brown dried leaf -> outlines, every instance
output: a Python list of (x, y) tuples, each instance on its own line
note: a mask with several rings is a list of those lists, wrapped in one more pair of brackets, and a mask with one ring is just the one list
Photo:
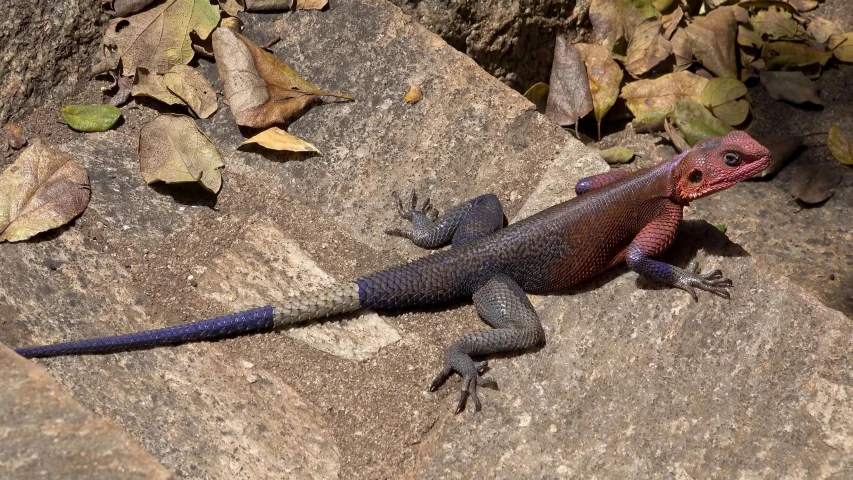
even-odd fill
[(152, 74), (143, 68), (138, 68), (132, 89), (132, 95), (135, 97), (150, 97), (167, 104), (173, 105), (184, 104), (182, 100), (167, 89), (162, 83), (163, 75)]
[(219, 0), (219, 5), (222, 10), (232, 17), (236, 17), (239, 12), (245, 11), (244, 0)]
[(294, 0), (295, 4), (294, 10), (322, 10), (328, 6), (328, 0)]
[(593, 101), (582, 56), (575, 47), (568, 42), (564, 36), (557, 36), (554, 57), (549, 85), (549, 92), (545, 115), (560, 126), (567, 126), (575, 124), (577, 120), (593, 110)]
[(115, 0), (112, 2), (106, 2), (105, 5), (110, 5), (112, 9), (105, 9), (109, 15), (117, 17), (125, 17), (141, 11), (154, 2), (154, 0)]
[(246, 11), (254, 12), (265, 11), (271, 11), (290, 10), (292, 4), (295, 0), (244, 0)]
[(625, 68), (630, 74), (636, 78), (651, 70), (668, 57), (672, 52), (672, 44), (661, 35), (661, 22), (656, 19), (648, 19), (638, 25), (632, 34), (628, 47)]
[(674, 11), (669, 14), (662, 17), (661, 22), (662, 28), (666, 30), (663, 35), (664, 39), (670, 40), (675, 32), (676, 28), (678, 27), (684, 16), (684, 12), (681, 7), (677, 7)]
[(737, 24), (732, 9), (728, 7), (723, 7), (709, 12), (706, 16), (694, 18), (694, 22), (686, 27), (685, 31), (689, 35), (693, 54), (702, 65), (717, 76), (724, 77), (737, 78), (737, 69), (735, 44), (737, 36)]
[(772, 99), (777, 100), (783, 100), (791, 103), (798, 104), (808, 102), (819, 105), (823, 105), (818, 93), (818, 89), (816, 84), (799, 71), (761, 71), (760, 76), (761, 82)]
[(830, 128), (827, 138), (827, 146), (833, 156), (841, 163), (847, 165), (853, 165), (853, 143), (843, 135), (839, 127), (833, 124)]
[(277, 127), (272, 127), (242, 142), (241, 146), (251, 143), (256, 143), (268, 149), (283, 151), (300, 152), (312, 152), (321, 153), (314, 145), (303, 140)]
[(678, 28), (673, 35), (670, 43), (672, 44), (675, 61), (674, 71), (677, 72), (685, 70), (693, 63), (693, 55), (691, 41), (689, 37), (682, 28)]
[(2, 130), (5, 135), (7, 143), (12, 149), (18, 150), (22, 148), (26, 145), (27, 141), (26, 137), (24, 135), (22, 126), (18, 123), (14, 122), (9, 122), (4, 125)]
[(690, 149), (690, 146), (685, 139), (681, 133), (666, 119), (664, 121), (664, 128), (674, 146), (679, 153), (683, 152)]
[(815, 9), (818, 5), (818, 0), (787, 0), (787, 2), (793, 6), (799, 12), (807, 12)]
[(761, 139), (760, 143), (768, 149), (771, 153), (771, 163), (761, 172), (755, 177), (765, 177), (773, 175), (783, 168), (791, 158), (791, 156), (801, 144), (804, 138), (803, 136), (794, 135), (790, 135), (777, 136), (766, 139)]
[(610, 52), (613, 53), (620, 39), (630, 40), (632, 32), (640, 23), (649, 18), (659, 18), (660, 14), (648, 0), (592, 0), (588, 12), (590, 21), (593, 27), (595, 42)]
[(768, 8), (770, 9), (760, 10), (753, 15), (750, 22), (755, 32), (772, 40), (792, 39), (797, 38), (798, 30), (798, 24), (793, 18), (791, 13), (777, 8)]
[(764, 42), (760, 35), (754, 31), (749, 26), (743, 25), (738, 25), (737, 43), (742, 46), (749, 47), (760, 48)]
[(89, 179), (86, 170), (61, 152), (44, 146), (39, 140), (35, 140), (32, 145), (21, 153), (17, 160), (0, 175), (0, 241), (16, 242), (28, 239), (39, 233), (62, 226), (81, 214), (87, 207), (90, 197)]
[(224, 166), (219, 153), (213, 144), (196, 126), (195, 122), (190, 117), (173, 115), (160, 115), (144, 125), (140, 131), (139, 144), (140, 173), (145, 181), (149, 184), (159, 181), (175, 183), (197, 182), (209, 191), (216, 193), (220, 190), (222, 182), (220, 171)]
[(781, 42), (772, 42), (764, 45), (762, 49), (762, 57), (767, 68), (772, 70), (783, 69), (787, 69), (795, 67), (823, 66), (832, 57), (833, 53), (829, 51), (825, 52), (819, 51), (800, 43), (779, 41)]
[(137, 67), (142, 67), (153, 73), (164, 73), (175, 65), (189, 63), (194, 54), (189, 32), (194, 32), (202, 39), (206, 39), (219, 23), (219, 9), (207, 0), (167, 0), (163, 3), (126, 19), (115, 19), (110, 22), (104, 37), (104, 45), (115, 45), (122, 61), (122, 75), (132, 76)]
[(259, 47), (240, 34), (228, 29), (220, 28), (213, 33), (213, 45), (217, 60), (217, 66), (229, 106), (239, 125), (258, 128), (264, 128), (297, 118), (323, 96), (331, 96), (353, 101), (351, 96), (340, 93), (331, 93), (320, 90), (300, 77), (279, 59)]
[(853, 62), (853, 31), (838, 35), (831, 35), (829, 41), (829, 47), (832, 51), (833, 55), (839, 60), (845, 62)]
[(791, 180), (788, 189), (789, 193), (797, 199), (808, 204), (815, 204), (820, 203), (830, 198), (834, 193), (834, 188), (841, 182), (842, 178), (835, 168), (829, 165), (820, 165), (801, 163), (795, 163), (791, 176)]
[(589, 84), (596, 119), (599, 124), (618, 98), (619, 90), (623, 77), (622, 68), (613, 60), (605, 49), (597, 45), (580, 43), (575, 45), (583, 59)]
[(807, 28), (807, 32), (819, 43), (826, 43), (832, 35), (841, 34), (843, 33), (842, 28), (836, 23), (821, 17), (816, 17), (810, 21)]
[(199, 71), (186, 65), (176, 65), (163, 76), (162, 83), (169, 91), (178, 97), (196, 113), (200, 118), (207, 118), (218, 109), (216, 94), (211, 86)]
[(639, 126), (650, 126), (661, 122), (673, 109), (674, 103), (680, 99), (691, 99), (700, 102), (700, 95), (709, 80), (689, 72), (675, 72), (656, 79), (635, 81), (624, 86), (620, 96), (625, 99), (628, 107), (635, 116), (634, 123)]

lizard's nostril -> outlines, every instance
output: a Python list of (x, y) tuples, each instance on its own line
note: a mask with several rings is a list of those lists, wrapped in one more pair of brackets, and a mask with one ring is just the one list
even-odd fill
[(703, 176), (702, 172), (699, 170), (692, 170), (688, 176), (688, 181), (694, 184), (697, 184), (702, 182)]

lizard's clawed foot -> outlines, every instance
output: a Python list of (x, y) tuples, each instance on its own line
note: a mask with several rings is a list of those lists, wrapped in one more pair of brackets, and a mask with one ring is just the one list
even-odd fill
[(709, 273), (703, 274), (701, 273), (697, 262), (692, 262), (686, 270), (681, 270), (678, 274), (675, 286), (688, 292), (692, 296), (695, 301), (699, 301), (695, 289), (697, 288), (701, 290), (707, 291), (724, 298), (730, 299), (730, 293), (728, 289), (733, 286), (732, 280), (724, 277), (719, 269), (714, 270)]
[[(413, 190), (405, 207), (403, 200), (397, 192), (392, 193), (396, 201), (396, 206), (398, 214), (403, 218), (417, 224), (423, 223), (424, 220), (435, 221), (439, 216), (439, 211), (432, 205), (428, 196), (419, 206), (416, 192)], [(405, 238), (413, 240), (413, 231), (400, 228), (389, 228), (385, 230), (386, 234)]]
[(449, 350), (446, 356), (444, 366), (430, 385), (429, 390), (435, 392), (456, 370), (462, 377), (462, 386), (454, 414), (458, 414), (464, 410), (469, 397), (473, 399), (476, 411), (480, 411), (482, 406), (477, 391), (479, 386), (498, 390), (497, 383), (492, 379), (485, 378), (480, 375), (488, 368), (488, 361), (474, 362), (469, 355)]

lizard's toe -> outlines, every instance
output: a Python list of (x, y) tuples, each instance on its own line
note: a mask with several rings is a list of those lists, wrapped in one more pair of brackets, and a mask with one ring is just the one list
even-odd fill
[(692, 262), (684, 272), (677, 286), (691, 294), (692, 298), (698, 302), (698, 298), (695, 289), (706, 291), (714, 294), (723, 298), (730, 299), (730, 293), (728, 289), (734, 285), (731, 279), (724, 277), (721, 270), (717, 269), (705, 274), (701, 273), (697, 262)]
[(494, 380), (480, 376), (488, 367), (488, 361), (474, 362), (468, 355), (450, 349), (445, 356), (444, 366), (431, 383), (429, 390), (435, 392), (455, 371), (462, 376), (462, 383), (455, 411), (456, 415), (464, 410), (469, 399), (473, 400), (476, 412), (480, 410), (482, 405), (477, 391), (479, 386), (498, 390), (497, 384)]

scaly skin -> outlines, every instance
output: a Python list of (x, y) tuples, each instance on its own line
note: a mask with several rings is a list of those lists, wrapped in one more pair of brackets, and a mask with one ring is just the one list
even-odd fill
[(685, 290), (696, 300), (696, 288), (727, 298), (732, 283), (718, 270), (702, 275), (694, 265), (686, 270), (652, 259), (672, 244), (684, 208), (690, 201), (720, 191), (763, 170), (770, 162), (770, 152), (742, 131), (730, 133), (725, 137), (703, 140), (690, 150), (656, 166), (634, 172), (610, 172), (580, 180), (576, 186), (578, 196), (502, 229), (504, 218), (501, 202), (492, 194), (483, 195), (454, 208), (441, 217), (428, 201), (419, 207), (414, 193), (406, 207), (398, 197), (397, 208), (401, 216), (413, 222), (412, 230), (388, 229), (387, 234), (405, 237), (425, 248), (436, 248), (450, 244), (452, 248), (339, 285), (279, 307), (266, 307), (189, 324), (144, 332), (17, 350), (24, 357), (39, 357), (89, 353), (101, 353), (241, 335), (362, 309), (395, 310), (429, 306), (471, 298), (479, 314), (493, 329), (469, 332), (446, 351), (443, 368), (429, 387), (435, 391), (454, 371), (464, 377), (456, 412), (462, 411), (470, 395), (480, 409), (477, 387), (494, 384), (480, 375), (487, 362), (474, 362), (475, 357), (542, 346), (545, 340), (540, 321), (525, 293), (544, 293), (560, 290), (591, 277), (623, 261), (640, 275)]

